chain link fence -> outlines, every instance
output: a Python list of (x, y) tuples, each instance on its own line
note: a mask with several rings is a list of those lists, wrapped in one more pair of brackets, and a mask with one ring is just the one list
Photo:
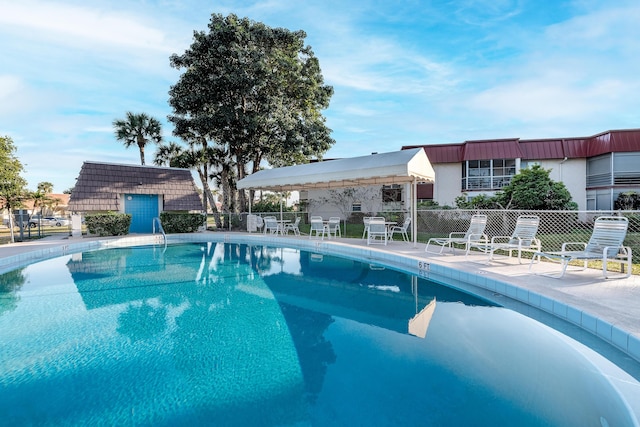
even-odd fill
[(632, 248), (634, 256), (634, 263), (640, 262), (640, 237), (640, 211), (535, 211), (513, 210), (428, 210), (418, 211), (418, 240), (426, 242), (430, 237), (443, 237), (454, 231), (465, 231), (468, 227), (471, 216), (475, 214), (482, 214), (487, 215), (487, 224), (485, 232), (489, 237), (496, 236), (510, 236), (520, 215), (536, 215), (541, 218), (537, 236), (541, 241), (543, 251), (559, 251), (564, 242), (587, 242), (592, 234), (595, 219), (601, 216), (623, 216), (629, 219), (629, 227), (625, 241), (625, 245)]
[[(537, 236), (541, 241), (543, 251), (559, 251), (563, 242), (587, 242), (591, 235), (595, 219), (600, 216), (623, 216), (629, 219), (629, 228), (624, 244), (632, 248), (634, 264), (640, 264), (640, 211), (621, 210), (609, 211), (541, 211), (511, 210), (472, 210), (450, 209), (417, 210), (416, 224), (418, 232), (417, 241), (423, 243), (434, 237), (446, 237), (452, 232), (463, 232), (467, 230), (472, 214), (486, 214), (488, 219), (485, 231), (489, 238), (496, 236), (509, 236), (513, 232), (517, 219), (521, 215), (536, 215), (540, 217), (540, 225)], [(401, 225), (408, 214), (406, 211), (387, 211), (383, 212), (351, 212), (347, 218), (342, 221), (342, 236), (361, 239), (364, 229), (363, 220), (364, 216), (383, 216), (388, 221), (394, 221)], [(247, 213), (236, 214), (220, 213), (221, 231), (247, 231)], [(289, 211), (281, 212), (252, 212), (252, 214), (261, 216), (272, 215), (280, 219), (294, 221), (297, 217), (301, 218), (299, 228), (303, 234), (308, 234), (309, 224), (309, 212)], [(57, 232), (70, 233), (70, 227), (48, 227), (47, 233)], [(219, 229), (216, 225), (216, 219), (209, 213), (207, 224), (209, 230)], [(8, 240), (8, 229), (0, 231), (0, 240), (4, 237), (1, 232), (6, 230)]]
[[(518, 217), (522, 215), (536, 215), (540, 217), (540, 225), (537, 236), (541, 241), (543, 251), (559, 251), (564, 242), (587, 242), (592, 234), (595, 218), (602, 216), (623, 216), (629, 219), (629, 228), (624, 244), (632, 248), (634, 264), (640, 264), (640, 211), (539, 211), (517, 210), (469, 210), (451, 209), (417, 211), (417, 241), (425, 243), (432, 237), (446, 237), (452, 232), (463, 232), (467, 230), (472, 214), (486, 214), (488, 219), (485, 232), (489, 238), (496, 236), (511, 236)], [(363, 236), (363, 216), (383, 216), (389, 221), (396, 221), (400, 226), (409, 212), (403, 211), (388, 211), (375, 213), (353, 212), (342, 223), (343, 236), (355, 238)], [(305, 235), (309, 224), (307, 212), (282, 212), (282, 219), (280, 212), (252, 212), (256, 215), (275, 215), (278, 219), (293, 220), (297, 217), (301, 217), (300, 229)], [(227, 223), (230, 230), (238, 230), (247, 231), (247, 223), (246, 219), (248, 214), (234, 214)], [(213, 225), (210, 217), (209, 226)]]

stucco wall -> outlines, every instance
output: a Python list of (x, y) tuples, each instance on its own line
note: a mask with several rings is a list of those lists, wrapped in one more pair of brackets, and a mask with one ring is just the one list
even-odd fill
[(441, 205), (455, 206), (455, 198), (461, 195), (462, 164), (458, 163), (442, 163), (433, 165), (435, 174), (434, 191), (434, 200)]
[(308, 190), (309, 212), (310, 215), (317, 215), (326, 218), (333, 216), (338, 216), (343, 220), (350, 214), (353, 203), (361, 203), (361, 211), (367, 213), (376, 213), (382, 211), (381, 185), (373, 186), (353, 187), (353, 196), (345, 196), (345, 190), (351, 190), (339, 188), (332, 190)]
[[(555, 160), (544, 160), (536, 161), (543, 169), (551, 170), (550, 177), (553, 181), (563, 182), (572, 195), (572, 199), (578, 204), (578, 210), (586, 210), (586, 159), (569, 159), (565, 161), (559, 159)], [(461, 195), (462, 164), (457, 163), (434, 164), (435, 177), (434, 190), (434, 200), (441, 205), (445, 205), (454, 206), (455, 198)], [(468, 192), (468, 196), (472, 197), (480, 194), (493, 195), (495, 192), (485, 191), (479, 191), (475, 192)]]

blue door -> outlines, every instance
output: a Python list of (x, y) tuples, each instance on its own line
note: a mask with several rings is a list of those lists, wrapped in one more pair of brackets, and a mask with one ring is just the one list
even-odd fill
[(158, 195), (125, 194), (125, 213), (132, 215), (131, 223), (129, 231), (131, 233), (151, 233), (153, 225), (153, 218), (159, 216), (158, 201)]

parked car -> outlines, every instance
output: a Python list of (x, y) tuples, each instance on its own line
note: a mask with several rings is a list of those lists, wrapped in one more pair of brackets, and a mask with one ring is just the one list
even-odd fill
[(33, 216), (29, 221), (29, 226), (34, 229), (39, 224), (42, 226), (69, 226), (70, 222), (68, 219), (60, 217), (44, 217), (40, 218), (39, 216)]

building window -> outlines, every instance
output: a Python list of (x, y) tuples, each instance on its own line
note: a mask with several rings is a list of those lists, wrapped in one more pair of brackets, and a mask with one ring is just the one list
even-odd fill
[(516, 159), (495, 159), (491, 160), (470, 160), (465, 162), (463, 168), (462, 191), (474, 190), (493, 190), (502, 188), (510, 183), (511, 179), (516, 173)]
[(361, 212), (362, 210), (362, 208), (361, 203), (353, 203), (352, 206), (352, 212)]
[(587, 159), (587, 187), (609, 186), (612, 185), (612, 158), (610, 153), (605, 155), (599, 156)]
[(640, 152), (624, 152), (622, 153), (613, 153), (613, 177), (614, 185), (640, 185), (640, 169), (638, 166), (640, 163)]
[(599, 188), (601, 189), (589, 190), (587, 193), (587, 210), (612, 210), (614, 198), (613, 197), (613, 192), (611, 188)]
[(384, 185), (382, 188), (382, 206), (383, 210), (388, 211), (402, 210), (402, 194), (403, 190), (401, 185), (395, 184), (393, 185)]
[(402, 190), (401, 186), (396, 184), (397, 185), (387, 185), (383, 186), (382, 191), (382, 199), (383, 203), (402, 202)]

